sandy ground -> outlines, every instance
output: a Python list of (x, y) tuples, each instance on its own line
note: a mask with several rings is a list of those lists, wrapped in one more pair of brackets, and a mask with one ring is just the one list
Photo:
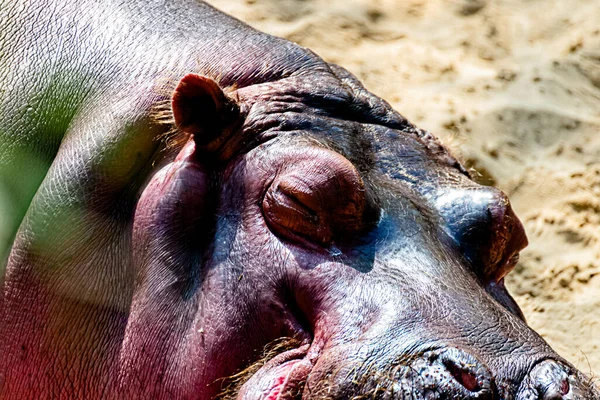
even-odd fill
[(600, 373), (600, 23), (600, 2), (596, 0), (429, 0), (210, 0), (215, 6), (236, 16), (261, 30), (284, 37), (310, 48), (329, 61), (342, 65), (358, 76), (369, 89), (387, 100), (410, 120), (442, 138), (467, 165), (477, 170), (483, 183), (496, 185), (508, 194), (529, 235), (531, 245), (523, 253), (520, 263), (508, 279), (508, 286), (525, 312), (529, 322), (555, 349), (584, 371)]

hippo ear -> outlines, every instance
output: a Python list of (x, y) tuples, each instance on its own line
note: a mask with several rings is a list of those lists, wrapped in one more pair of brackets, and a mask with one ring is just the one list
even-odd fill
[(491, 187), (446, 189), (436, 202), (436, 206), (444, 220), (451, 235), (460, 247), (467, 259), (472, 262), (477, 274), (486, 282), (498, 282), (515, 266), (519, 253), (527, 244), (527, 239), (523, 226), (512, 210), (507, 196), (499, 190)]
[(172, 109), (176, 125), (184, 132), (193, 135), (197, 144), (207, 146), (215, 141), (220, 142), (219, 138), (223, 136), (224, 131), (236, 122), (239, 116), (239, 106), (225, 94), (217, 82), (207, 77), (196, 74), (188, 74), (181, 79), (172, 96)]

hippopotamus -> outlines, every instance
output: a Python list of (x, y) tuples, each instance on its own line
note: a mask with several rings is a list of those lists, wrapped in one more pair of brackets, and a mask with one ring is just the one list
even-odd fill
[(526, 323), (520, 310), (503, 285), (528, 239), (505, 194), (494, 188), (477, 185), (459, 161), (431, 134), (414, 126), (383, 100), (367, 91), (352, 74), (293, 43), (258, 31), (200, 1), (3, 0), (0, 10), (0, 187), (4, 241), (0, 247), (3, 275), (0, 302), (0, 399), (270, 399), (598, 399), (598, 391), (588, 378), (555, 352)]

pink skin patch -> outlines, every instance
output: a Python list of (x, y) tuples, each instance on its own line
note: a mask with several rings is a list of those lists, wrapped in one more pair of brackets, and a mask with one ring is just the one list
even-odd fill
[(279, 368), (277, 372), (282, 374), (277, 376), (273, 382), (273, 386), (270, 388), (265, 400), (275, 400), (287, 397), (286, 388), (286, 384), (289, 380), (291, 373), (298, 361), (291, 361), (286, 363)]
[(307, 381), (309, 374), (313, 367), (312, 357), (306, 355), (310, 345), (304, 345), (297, 349), (287, 351), (275, 357), (264, 366), (247, 382), (243, 386), (238, 396), (238, 399), (251, 400), (286, 400), (296, 398), (302, 388), (301, 383)]

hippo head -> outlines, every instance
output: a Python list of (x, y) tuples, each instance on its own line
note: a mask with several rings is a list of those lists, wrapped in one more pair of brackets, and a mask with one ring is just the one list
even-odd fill
[(150, 377), (151, 386), (165, 385), (176, 394), (193, 387), (199, 397), (258, 399), (323, 398), (474, 399), (597, 399), (590, 381), (556, 353), (525, 323), (522, 313), (503, 285), (504, 276), (513, 268), (528, 240), (504, 193), (472, 182), (468, 173), (433, 136), (414, 127), (381, 100), (370, 94), (346, 71), (332, 65), (332, 70), (312, 78), (290, 77), (273, 84), (265, 83), (224, 93), (212, 80), (195, 75), (185, 76), (173, 95), (174, 122), (190, 137), (173, 162), (166, 164), (145, 186), (135, 214), (132, 240), (139, 270), (122, 355), (125, 385), (160, 369), (160, 382)]
[[(598, 399), (592, 382), (552, 350), (528, 325), (502, 282), (528, 241), (503, 192), (474, 183), (467, 172), (432, 135), (413, 126), (382, 100), (369, 93), (344, 69), (324, 64), (319, 68), (243, 86), (192, 74), (175, 81), (153, 119), (129, 120), (119, 114), (125, 105), (118, 103), (112, 115), (128, 128), (99, 139), (84, 135), (67, 137), (16, 238), (8, 264), (4, 289), (4, 311), (0, 331), (0, 393), (15, 393), (5, 398), (55, 398), (292, 399)], [(140, 145), (138, 126), (153, 126), (143, 138), (165, 137), (166, 146)], [(150, 160), (139, 162), (140, 155), (152, 153)], [(94, 130), (103, 127), (92, 118)]]

